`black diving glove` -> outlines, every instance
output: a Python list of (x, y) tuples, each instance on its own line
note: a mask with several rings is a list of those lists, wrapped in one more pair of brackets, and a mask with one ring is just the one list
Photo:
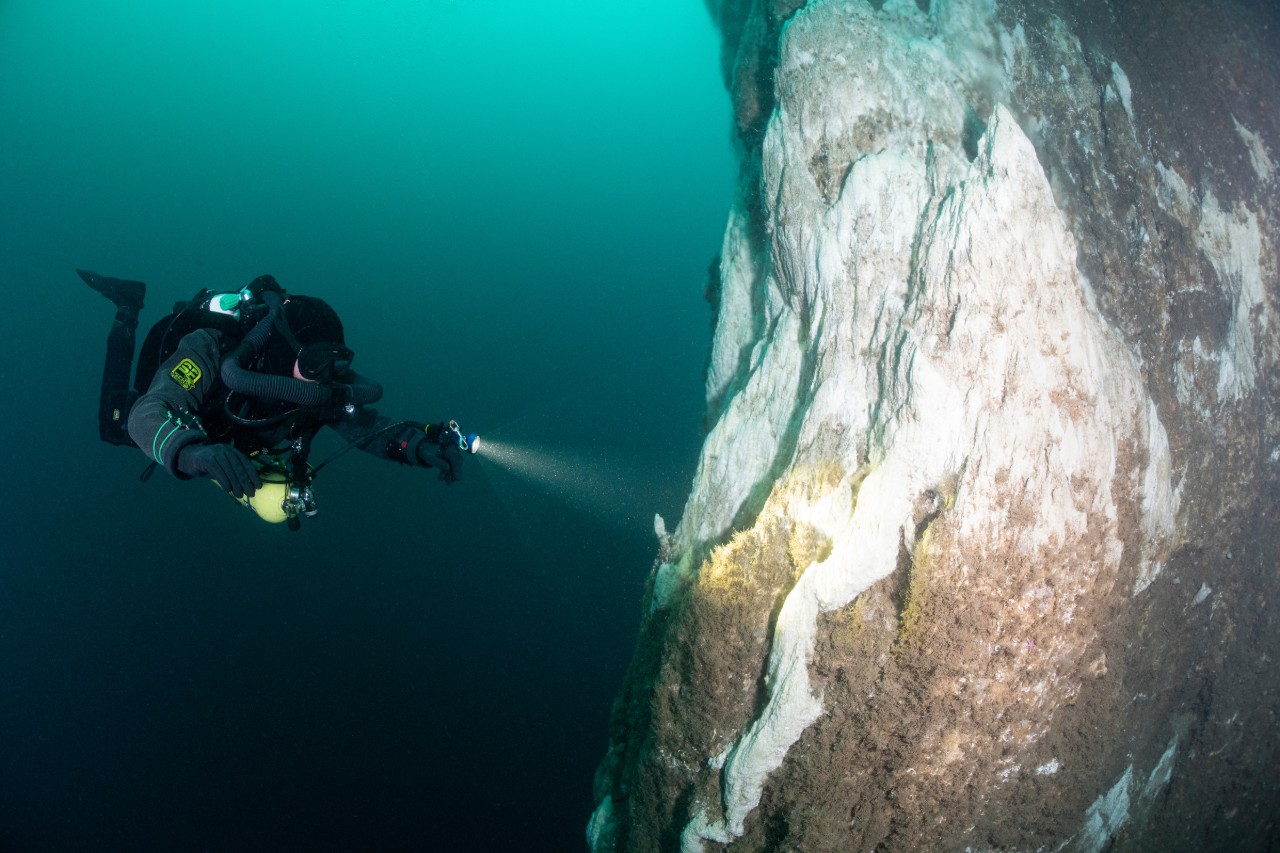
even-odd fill
[(232, 446), (224, 444), (191, 444), (182, 450), (177, 462), (177, 468), (183, 473), (193, 477), (206, 477), (214, 480), (236, 498), (251, 497), (262, 484), (254, 465), (246, 455)]
[(423, 441), (418, 447), (417, 454), (419, 463), (424, 466), (436, 468), (440, 470), (439, 478), (447, 484), (457, 482), (460, 477), (463, 457), (461, 450), (456, 444), (435, 445)]
[(448, 444), (441, 448), (439, 456), (446, 467), (442, 472), (441, 477), (447, 484), (453, 484), (459, 480), (464, 456), (460, 448), (453, 444)]

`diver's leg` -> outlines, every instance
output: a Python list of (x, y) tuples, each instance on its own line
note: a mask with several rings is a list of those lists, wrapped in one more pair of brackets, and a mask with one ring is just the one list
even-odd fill
[(101, 276), (93, 272), (77, 269), (78, 274), (86, 284), (109, 299), (119, 308), (132, 307), (135, 318), (142, 308), (145, 296), (146, 284), (141, 282)]
[(99, 409), (99, 428), (101, 440), (114, 444), (133, 445), (125, 427), (127, 415), (138, 395), (130, 386), (130, 381), (138, 321), (137, 310), (129, 308), (119, 308), (107, 338), (107, 349), (101, 387)]
[(77, 270), (82, 279), (91, 287), (109, 298), (116, 306), (116, 315), (107, 339), (107, 348), (101, 387), (99, 410), (99, 429), (102, 440), (112, 444), (133, 445), (126, 429), (127, 414), (137, 396), (130, 386), (138, 322), (145, 295), (145, 283), (104, 277), (87, 271)]

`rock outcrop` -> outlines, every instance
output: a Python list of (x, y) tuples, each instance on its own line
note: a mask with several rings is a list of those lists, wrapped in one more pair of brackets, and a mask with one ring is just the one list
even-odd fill
[(717, 318), (707, 378), (709, 432), (682, 520), (661, 542), (632, 667), (617, 706), (588, 836), (595, 851), (1020, 849), (1262, 849), (1277, 836), (1278, 587), (1280, 460), (1279, 280), (1280, 24), (1264, 4), (1043, 0), (723, 0), (710, 4), (725, 37), (725, 70), (736, 113), (743, 179), (710, 293)]

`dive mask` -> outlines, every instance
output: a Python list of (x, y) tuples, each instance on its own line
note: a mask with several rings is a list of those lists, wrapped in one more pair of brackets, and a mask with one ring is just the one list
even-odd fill
[(299, 374), (305, 379), (325, 384), (331, 383), (350, 370), (354, 354), (350, 348), (341, 343), (322, 341), (304, 345), (298, 353), (297, 363)]

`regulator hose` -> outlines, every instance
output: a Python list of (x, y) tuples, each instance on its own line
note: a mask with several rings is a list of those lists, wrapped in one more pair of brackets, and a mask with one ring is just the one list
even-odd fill
[(380, 384), (350, 371), (344, 378), (350, 381), (332, 385), (306, 381), (284, 376), (257, 372), (246, 367), (262, 350), (271, 334), (283, 304), (279, 294), (269, 289), (260, 294), (269, 311), (253, 328), (233, 351), (223, 358), (220, 369), (222, 382), (232, 391), (251, 397), (289, 402), (306, 407), (319, 407), (335, 401), (335, 390), (340, 389), (337, 402), (365, 405), (375, 402), (381, 398), (383, 392)]

